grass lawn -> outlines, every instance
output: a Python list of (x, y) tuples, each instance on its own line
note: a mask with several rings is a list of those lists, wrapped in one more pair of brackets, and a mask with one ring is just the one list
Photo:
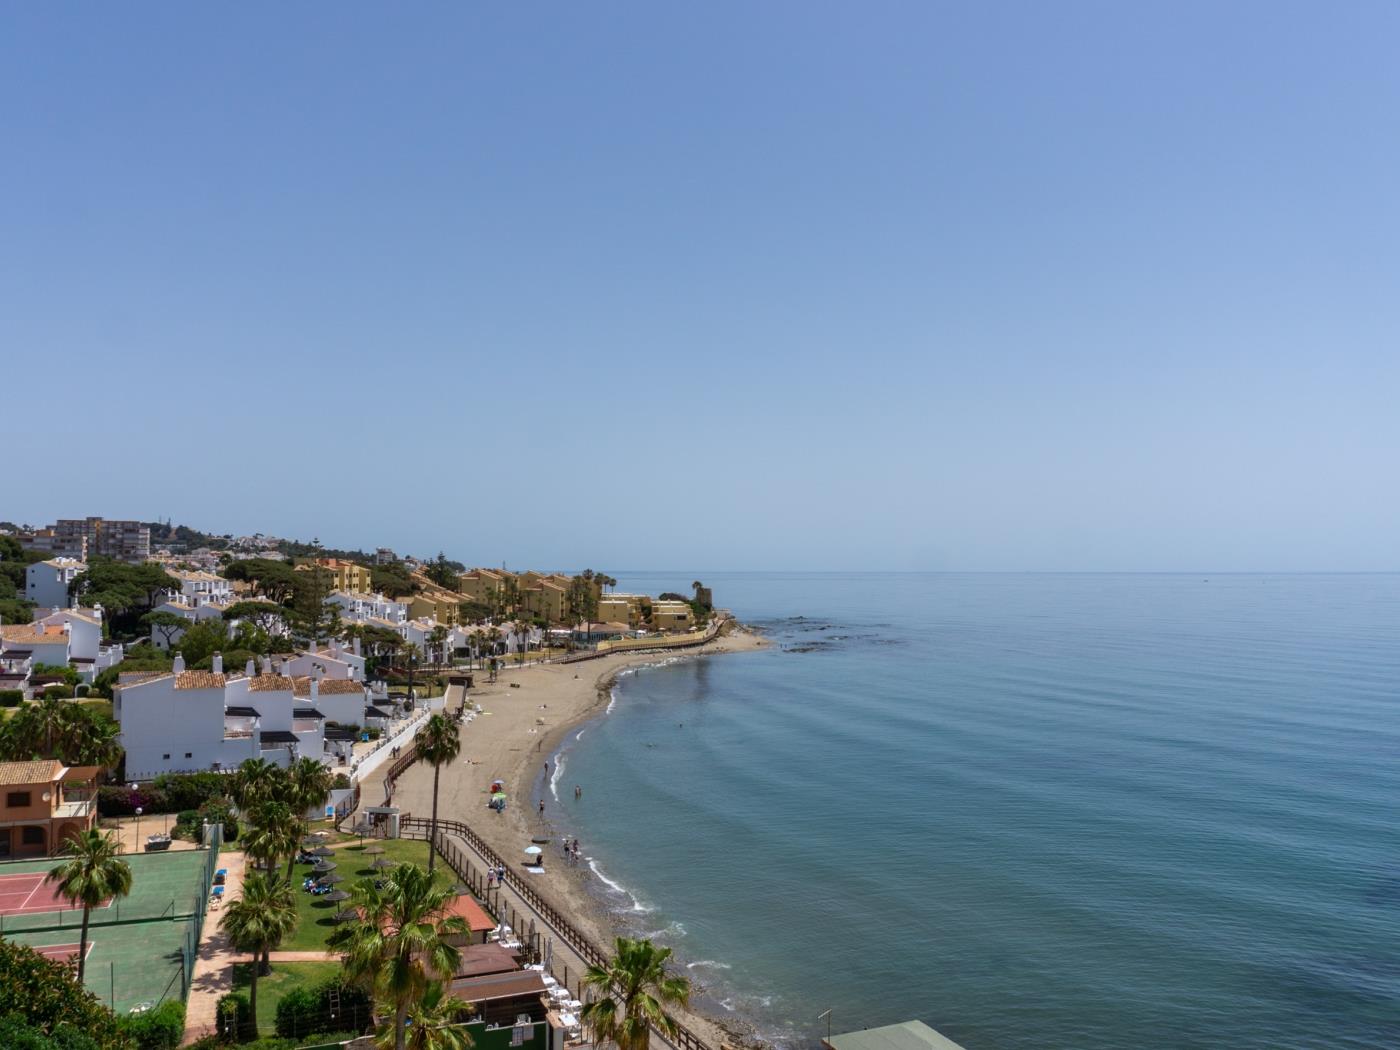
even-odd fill
[[(294, 889), (299, 918), (297, 929), (278, 949), (289, 951), (324, 950), (327, 939), (336, 927), (332, 919), (337, 911), (348, 906), (350, 902), (334, 903), (300, 890), (301, 883), (312, 871), (312, 865), (297, 865), (294, 874)], [(376, 858), (363, 852), (377, 842), (388, 859), (402, 863), (427, 864), (427, 842), (406, 839), (388, 840), (367, 840), (361, 845), (357, 837), (350, 836), (348, 840), (351, 844), (338, 846), (332, 859), (337, 865), (336, 873), (346, 878), (338, 887), (348, 891), (357, 880), (376, 874), (368, 865)], [(455, 885), (455, 875), (440, 858), (435, 873), (436, 884), (447, 886)]]
[[(256, 1021), (261, 1035), (272, 1035), (274, 1031), (277, 1005), (284, 996), (296, 988), (316, 985), (340, 972), (339, 962), (292, 962), (271, 964), (271, 974), (258, 978), (258, 1005)], [(234, 964), (233, 988), (246, 993), (250, 991), (252, 962)]]

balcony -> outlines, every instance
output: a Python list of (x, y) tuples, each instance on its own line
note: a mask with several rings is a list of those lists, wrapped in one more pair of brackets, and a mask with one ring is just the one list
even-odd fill
[(95, 805), (95, 800), (89, 799), (66, 801), (56, 806), (53, 812), (53, 817), (60, 819), (84, 819), (92, 813)]

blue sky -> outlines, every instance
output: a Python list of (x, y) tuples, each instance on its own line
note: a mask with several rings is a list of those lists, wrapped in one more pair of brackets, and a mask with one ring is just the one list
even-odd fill
[(1399, 570), (1400, 210), (1397, 206), (1400, 8), (1388, 3), (764, 4), (73, 5), (9, 5), (0, 34), (0, 117), (6, 157), (0, 195), (0, 319), (7, 473), (0, 518), (41, 522), (57, 516), (166, 517), (213, 530), (256, 531), (515, 565), (737, 569)]

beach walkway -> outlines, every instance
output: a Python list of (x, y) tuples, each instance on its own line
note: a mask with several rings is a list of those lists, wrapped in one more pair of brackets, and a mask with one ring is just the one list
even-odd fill
[[(219, 999), (233, 990), (233, 965), (241, 957), (231, 948), (227, 935), (218, 927), (223, 911), (212, 906), (206, 914), (194, 965), (186, 1011), (186, 1020), (182, 1045), (188, 1045), (201, 1037), (217, 1032), (217, 1004)], [(242, 852), (227, 852), (220, 855), (220, 865), (227, 869), (225, 897), (232, 900), (239, 895), (244, 874), (245, 856)]]

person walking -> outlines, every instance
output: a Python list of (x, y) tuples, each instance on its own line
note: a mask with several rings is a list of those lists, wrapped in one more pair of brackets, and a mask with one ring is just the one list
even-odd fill
[(545, 808), (545, 803), (543, 799), (539, 800), (539, 806), (538, 810), (540, 819), (543, 820), (544, 816)]

